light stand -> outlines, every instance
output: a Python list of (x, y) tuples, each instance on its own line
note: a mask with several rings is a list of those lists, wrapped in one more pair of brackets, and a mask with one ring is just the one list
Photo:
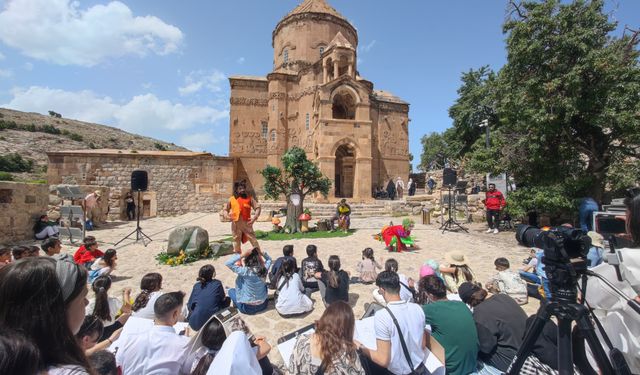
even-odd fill
[(141, 239), (145, 247), (149, 244), (145, 242), (145, 238), (150, 242), (153, 240), (143, 232), (140, 226), (140, 196), (141, 190), (137, 190), (138, 197), (137, 202), (137, 218), (136, 229), (113, 245), (116, 246), (122, 242), (126, 239), (130, 237), (135, 233), (136, 235), (136, 243)]
[(442, 224), (440, 228), (443, 234), (446, 231), (457, 231), (458, 228), (468, 233), (468, 230), (455, 220), (455, 213), (452, 217), (452, 202), (454, 199), (452, 192), (452, 187), (450, 184), (448, 187), (448, 219), (444, 222)]

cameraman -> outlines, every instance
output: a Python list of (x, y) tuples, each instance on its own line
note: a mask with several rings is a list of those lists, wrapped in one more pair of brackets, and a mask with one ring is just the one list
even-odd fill
[[(586, 299), (602, 324), (614, 347), (622, 351), (633, 373), (640, 373), (640, 339), (638, 335), (640, 331), (640, 315), (634, 311), (616, 294), (601, 281), (595, 277), (591, 277), (587, 286)], [(631, 239), (631, 247), (618, 250), (623, 261), (620, 265), (623, 282), (618, 281), (614, 266), (605, 263), (593, 268), (592, 271), (604, 277), (629, 296), (636, 296), (635, 299), (640, 303), (640, 250), (640, 188), (632, 188), (627, 191), (628, 194), (625, 203), (627, 210), (627, 233)]]

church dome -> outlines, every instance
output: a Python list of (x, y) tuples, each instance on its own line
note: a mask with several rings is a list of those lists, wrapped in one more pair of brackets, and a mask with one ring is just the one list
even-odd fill
[(353, 47), (357, 49), (358, 38), (356, 29), (350, 24), (346, 18), (324, 0), (305, 0), (285, 16), (277, 25), (272, 34), (272, 44), (274, 48), (274, 67), (278, 68), (293, 61), (313, 63), (319, 59), (322, 53), (338, 33), (342, 33), (346, 39)]

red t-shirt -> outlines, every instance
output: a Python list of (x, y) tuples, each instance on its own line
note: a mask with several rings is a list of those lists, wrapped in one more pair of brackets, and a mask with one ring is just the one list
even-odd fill
[(103, 256), (104, 254), (103, 252), (97, 249), (93, 251), (87, 250), (84, 245), (81, 245), (79, 249), (75, 253), (73, 257), (75, 262), (82, 265), (83, 264), (94, 261), (95, 259)]
[(251, 218), (251, 208), (252, 210), (251, 202), (252, 198), (250, 197), (244, 198), (240, 197), (236, 198), (240, 208), (240, 218), (241, 218), (245, 221), (249, 221)]

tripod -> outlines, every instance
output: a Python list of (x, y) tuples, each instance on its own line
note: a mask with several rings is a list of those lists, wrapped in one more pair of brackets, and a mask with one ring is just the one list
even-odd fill
[(465, 228), (455, 220), (455, 213), (452, 217), (452, 202), (454, 198), (452, 194), (452, 187), (450, 184), (448, 187), (448, 220), (444, 221), (439, 229), (444, 233), (446, 231), (455, 231), (458, 229), (453, 226), (456, 226), (464, 231), (468, 233), (468, 230)]
[(136, 215), (137, 217), (136, 229), (113, 245), (116, 246), (120, 243), (134, 234), (136, 234), (136, 242), (142, 240), (144, 246), (146, 247), (148, 243), (145, 242), (145, 238), (150, 242), (153, 240), (143, 232), (140, 226), (140, 196), (141, 190), (137, 190), (137, 213)]
[[(563, 375), (574, 374), (571, 324), (574, 320), (578, 329), (589, 345), (599, 368), (602, 374), (632, 374), (618, 349), (612, 349), (612, 362), (610, 362), (604, 349), (599, 340), (592, 322), (589, 318), (590, 310), (583, 304), (577, 303), (577, 295), (575, 290), (552, 290), (552, 302), (540, 308), (533, 323), (527, 332), (522, 345), (518, 351), (507, 374), (512, 375), (519, 374), (524, 362), (531, 353), (535, 343), (541, 334), (546, 323), (554, 316), (558, 318), (558, 374)], [(582, 275), (583, 295), (586, 290), (587, 275), (604, 279), (600, 276), (586, 269)], [(602, 333), (605, 337), (605, 342), (610, 343), (603, 330)]]

